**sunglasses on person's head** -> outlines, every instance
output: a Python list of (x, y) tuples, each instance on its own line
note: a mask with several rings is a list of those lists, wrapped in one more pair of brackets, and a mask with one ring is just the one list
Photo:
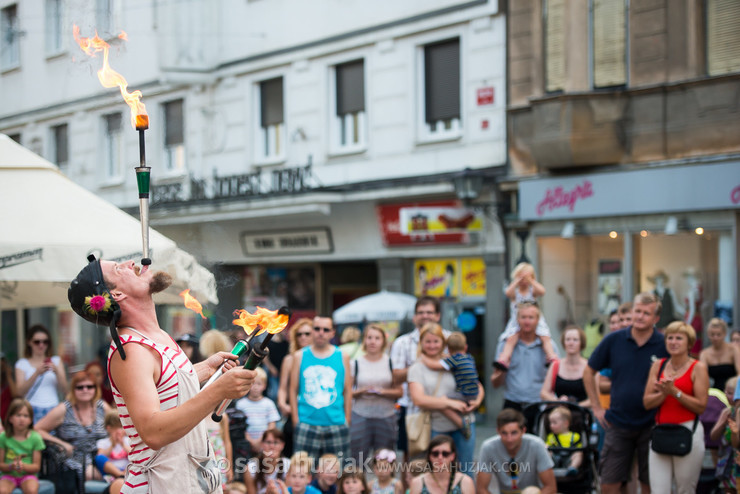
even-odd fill
[(75, 388), (77, 390), (93, 390), (95, 389), (95, 385), (76, 385)]
[(333, 331), (333, 329), (328, 327), (323, 327), (315, 326), (314, 325), (313, 330), (319, 332), (323, 331), (325, 333), (329, 333)]
[(441, 457), (439, 456), (446, 458), (450, 457), (453, 453), (452, 451), (448, 451), (432, 450), (429, 454), (430, 457)]
[(36, 345), (47, 345), (49, 344), (49, 340), (47, 339), (36, 339), (32, 340), (32, 343)]

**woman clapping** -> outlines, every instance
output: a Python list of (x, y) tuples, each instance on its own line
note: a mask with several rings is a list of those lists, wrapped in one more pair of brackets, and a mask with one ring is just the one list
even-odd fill
[(651, 448), (649, 455), (649, 470), (651, 493), (670, 493), (672, 481), (675, 480), (678, 494), (695, 492), (701, 470), (705, 448), (703, 427), (698, 417), (706, 407), (708, 397), (709, 379), (706, 365), (689, 356), (689, 351), (692, 347), (696, 338), (696, 333), (690, 325), (679, 320), (668, 325), (665, 330), (666, 348), (671, 358), (658, 360), (652, 365), (643, 397), (644, 407), (649, 410), (657, 407), (656, 424), (679, 424), (693, 431), (693, 438), (690, 452), (684, 456), (657, 453)]

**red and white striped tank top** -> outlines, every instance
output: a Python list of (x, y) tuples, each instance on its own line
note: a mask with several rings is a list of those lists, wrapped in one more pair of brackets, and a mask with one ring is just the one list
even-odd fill
[[(177, 406), (178, 386), (178, 379), (177, 370), (191, 374), (195, 372), (193, 366), (185, 354), (173, 340), (171, 346), (164, 346), (145, 337), (133, 328), (129, 328), (140, 336), (120, 335), (122, 346), (131, 343), (147, 346), (153, 349), (160, 355), (161, 367), (159, 380), (156, 385), (160, 403), (160, 410), (165, 411)], [(122, 425), (130, 441), (131, 449), (128, 458), (130, 463), (127, 471), (126, 480), (121, 492), (123, 494), (145, 494), (149, 492), (146, 476), (142, 474), (136, 466), (145, 464), (152, 456), (156, 452), (143, 442), (134, 426), (123, 398), (118, 390), (112, 376), (110, 379), (114, 398)], [(110, 377), (110, 359), (117, 350), (115, 344), (111, 342), (108, 357), (108, 373)]]

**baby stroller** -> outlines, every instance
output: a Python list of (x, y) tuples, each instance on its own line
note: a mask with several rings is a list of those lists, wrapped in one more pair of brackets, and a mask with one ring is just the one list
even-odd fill
[[(598, 441), (598, 434), (595, 427), (595, 420), (590, 410), (574, 403), (555, 401), (533, 403), (526, 408), (536, 408), (534, 423), (534, 430), (528, 432), (538, 436), (545, 442), (550, 432), (549, 415), (556, 407), (565, 407), (570, 411), (571, 415), (570, 431), (574, 440), (572, 445), (553, 446), (548, 447), (554, 462), (554, 473), (556, 478), (558, 492), (562, 494), (581, 494), (594, 492), (600, 493), (597, 464), (598, 454), (596, 448)], [(580, 465), (575, 471), (569, 470), (569, 463), (573, 453), (582, 453), (582, 461)]]

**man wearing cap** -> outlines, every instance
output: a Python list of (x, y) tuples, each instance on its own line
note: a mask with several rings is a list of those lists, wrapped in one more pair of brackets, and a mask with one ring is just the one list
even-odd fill
[[(221, 492), (220, 472), (215, 460), (203, 420), (225, 399), (237, 399), (247, 394), (255, 376), (255, 372), (234, 366), (232, 360), (237, 357), (226, 352), (221, 352), (194, 366), (169, 335), (161, 329), (157, 320), (152, 294), (162, 291), (172, 283), (168, 273), (149, 271), (147, 266), (140, 268), (132, 261), (123, 262), (99, 261), (90, 255), (89, 263), (71, 283), (68, 294), (73, 311), (88, 321), (110, 327), (112, 341), (108, 358), (108, 369), (116, 403), (122, 423), (131, 443), (130, 462), (121, 492), (128, 494), (155, 492), (209, 493)], [(200, 385), (212, 375), (224, 360), (228, 359), (222, 376), (200, 392)]]

